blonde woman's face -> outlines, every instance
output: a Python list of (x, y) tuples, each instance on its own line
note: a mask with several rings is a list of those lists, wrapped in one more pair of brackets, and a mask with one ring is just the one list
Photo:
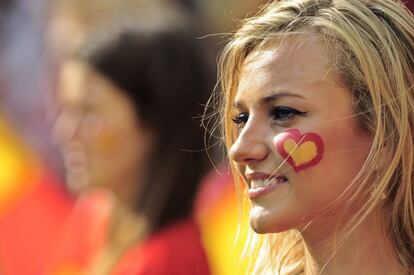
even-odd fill
[(289, 38), (283, 43), (272, 41), (248, 55), (242, 67), (238, 89), (234, 98), (233, 119), (238, 130), (238, 136), (230, 150), (230, 156), (239, 166), (248, 186), (248, 193), (251, 203), (250, 221), (253, 229), (260, 233), (279, 232), (291, 229), (309, 229), (335, 222), (339, 209), (346, 204), (339, 199), (339, 207), (326, 209), (346, 190), (361, 168), (368, 155), (372, 137), (359, 126), (353, 110), (353, 104), (350, 91), (341, 85), (334, 71), (324, 45), (319, 39), (310, 35)]

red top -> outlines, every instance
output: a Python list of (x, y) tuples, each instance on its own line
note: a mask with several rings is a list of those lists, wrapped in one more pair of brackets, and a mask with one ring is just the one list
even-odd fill
[(166, 274), (193, 275), (209, 275), (210, 273), (205, 253), (201, 241), (199, 229), (197, 225), (193, 219), (188, 218), (177, 222), (155, 233), (142, 244), (131, 249), (121, 260), (114, 270), (113, 275), (162, 275)]
[(8, 209), (3, 211), (0, 216), (0, 274), (9, 275), (17, 275), (40, 274), (45, 262), (53, 251), (54, 246), (58, 240), (58, 233), (63, 227), (65, 218), (69, 215), (70, 210), (72, 206), (72, 201), (56, 182), (53, 176), (46, 171), (43, 171), (41, 176), (33, 184), (34, 188), (15, 202)]
[(84, 274), (89, 274), (88, 270), (94, 258), (104, 248), (107, 237), (110, 219), (113, 208), (113, 200), (109, 193), (104, 190), (97, 190), (84, 191), (78, 198), (66, 220), (63, 228), (59, 233), (57, 245), (53, 249), (53, 254), (47, 259), (43, 275)]

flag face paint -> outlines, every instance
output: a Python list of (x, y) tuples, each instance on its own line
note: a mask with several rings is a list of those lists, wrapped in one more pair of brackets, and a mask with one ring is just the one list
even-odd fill
[(312, 167), (318, 164), (323, 157), (324, 149), (323, 141), (319, 135), (315, 133), (307, 133), (301, 134), (299, 130), (295, 129), (290, 129), (278, 135), (272, 140), (278, 152), (293, 168), (297, 172), (298, 172), (304, 169)]

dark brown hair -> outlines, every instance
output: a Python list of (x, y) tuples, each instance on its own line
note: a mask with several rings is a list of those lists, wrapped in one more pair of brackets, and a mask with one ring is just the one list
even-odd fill
[(137, 211), (144, 213), (150, 224), (151, 232), (191, 212), (193, 199), (207, 163), (203, 140), (204, 132), (200, 125), (198, 118), (202, 113), (213, 84), (212, 69), (208, 64), (202, 42), (196, 38), (195, 31), (190, 25), (181, 23), (174, 24), (161, 24), (149, 27), (140, 27), (136, 24), (132, 27), (120, 26), (90, 37), (79, 51), (79, 57), (96, 71), (118, 86), (134, 103), (137, 116), (141, 123), (154, 130), (158, 139), (155, 143), (147, 179), (144, 184), (143, 195), (136, 203)]

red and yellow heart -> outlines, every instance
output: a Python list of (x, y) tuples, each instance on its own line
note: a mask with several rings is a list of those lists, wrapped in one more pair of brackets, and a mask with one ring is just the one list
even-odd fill
[(275, 137), (273, 141), (276, 148), (279, 153), (293, 168), (297, 172), (304, 169), (311, 167), (317, 164), (322, 158), (324, 150), (323, 142), (320, 136), (314, 133), (309, 133), (301, 134), (299, 130), (295, 129), (290, 129), (280, 134)]

